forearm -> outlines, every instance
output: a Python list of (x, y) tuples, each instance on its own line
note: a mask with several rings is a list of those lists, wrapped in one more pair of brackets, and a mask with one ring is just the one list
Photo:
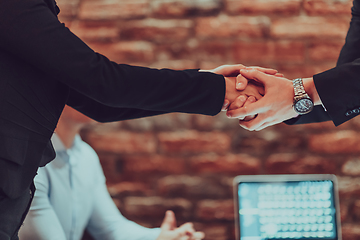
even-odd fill
[(99, 184), (93, 188), (93, 193), (95, 197), (93, 204), (93, 210), (88, 224), (87, 229), (96, 240), (110, 240), (114, 239), (119, 240), (126, 240), (130, 239), (135, 240), (155, 240), (160, 233), (160, 229), (154, 229), (146, 228), (134, 222), (129, 220), (124, 217), (116, 206), (111, 197), (106, 187), (105, 182), (99, 182)]
[(162, 114), (166, 114), (168, 112), (158, 111), (153, 111), (140, 109), (130, 108), (122, 108), (110, 107), (106, 105), (100, 103), (88, 97), (73, 90), (70, 90), (69, 98), (68, 99), (67, 104), (85, 115), (99, 122), (106, 122), (119, 121), (146, 117), (158, 115)]
[(53, 80), (61, 82), (73, 89), (103, 104), (113, 107), (135, 108), (154, 111), (200, 113), (200, 114), (215, 115), (220, 111), (224, 101), (225, 89), (224, 77), (215, 74), (196, 70), (188, 71), (177, 71), (166, 69), (162, 70), (131, 66), (112, 62), (100, 54), (96, 53), (60, 23), (42, 0), (7, 0), (0, 10), (0, 46), (6, 46), (2, 51), (8, 51), (13, 55), (26, 62), (32, 64), (34, 68), (41, 70), (44, 74), (49, 76), (49, 81)]
[(303, 78), (303, 83), (305, 90), (310, 97), (314, 103), (315, 107), (317, 105), (321, 105), (322, 103), (318, 93), (315, 86), (313, 78), (312, 77), (310, 78)]
[(319, 121), (333, 120), (336, 126), (348, 120), (357, 115), (357, 110), (360, 105), (358, 91), (360, 90), (359, 86), (359, 82), (357, 77), (359, 73), (359, 68), (360, 48), (358, 47), (360, 44), (360, 1), (358, 0), (353, 1), (352, 14), (352, 18), (349, 29), (347, 34), (345, 43), (340, 53), (337, 63), (337, 67), (316, 75), (311, 79), (304, 79), (304, 85), (306, 90), (314, 101), (315, 105), (322, 104), (326, 110), (319, 108), (315, 108), (313, 113), (303, 116), (296, 122), (310, 122), (311, 119), (318, 122)]
[[(314, 83), (322, 102), (328, 113), (336, 126), (345, 122), (358, 115), (358, 111), (354, 111), (360, 107), (360, 82), (358, 77), (360, 73), (360, 58), (350, 63), (344, 64), (314, 76)], [(347, 113), (351, 110), (350, 114)]]

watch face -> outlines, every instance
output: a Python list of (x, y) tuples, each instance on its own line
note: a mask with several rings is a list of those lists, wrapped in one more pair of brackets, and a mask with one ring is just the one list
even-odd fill
[(313, 108), (314, 105), (311, 99), (305, 98), (303, 98), (296, 102), (294, 106), (295, 111), (299, 114), (306, 114), (310, 112)]

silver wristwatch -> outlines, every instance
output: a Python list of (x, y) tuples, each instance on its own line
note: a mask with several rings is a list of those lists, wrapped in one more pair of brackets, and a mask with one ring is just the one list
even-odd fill
[(299, 114), (300, 115), (306, 114), (310, 112), (311, 112), (314, 107), (314, 103), (313, 102), (309, 96), (305, 91), (303, 84), (302, 78), (298, 78), (293, 80), (294, 93), (295, 93), (294, 99), (294, 103), (293, 105), (295, 112)]

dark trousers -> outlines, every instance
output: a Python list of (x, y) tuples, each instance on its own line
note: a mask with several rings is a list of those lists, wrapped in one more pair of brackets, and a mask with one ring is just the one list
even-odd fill
[(0, 240), (18, 240), (18, 233), (19, 229), (23, 222), (27, 213), (28, 213), (34, 195), (35, 189), (34, 184), (31, 184), (28, 190), (20, 197), (15, 199), (11, 199), (4, 195), (0, 194)]

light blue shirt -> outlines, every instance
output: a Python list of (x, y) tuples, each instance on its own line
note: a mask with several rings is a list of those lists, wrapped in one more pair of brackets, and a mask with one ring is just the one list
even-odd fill
[(160, 229), (151, 229), (143, 227), (123, 217), (119, 211), (108, 193), (103, 172), (97, 155), (93, 149), (87, 144), (81, 140), (80, 136), (76, 136), (73, 146), (69, 149), (66, 149), (59, 138), (54, 134), (52, 141), (57, 155), (55, 159), (44, 167), (39, 169), (35, 181), (36, 190), (34, 199), (29, 212), (19, 233), (20, 240), (80, 240), (86, 228), (94, 238), (98, 240), (155, 240), (160, 233)]

